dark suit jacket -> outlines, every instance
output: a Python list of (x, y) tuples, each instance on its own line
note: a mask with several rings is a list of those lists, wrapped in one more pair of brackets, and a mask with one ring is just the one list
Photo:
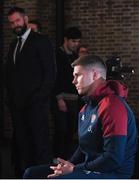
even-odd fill
[(14, 40), (11, 44), (9, 49), (8, 58), (6, 64), (6, 72), (7, 86), (7, 90), (10, 104), (11, 103), (15, 103), (18, 107), (22, 107), (27, 105), (28, 104), (33, 103), (39, 101), (47, 101), (47, 99), (50, 95), (55, 79), (55, 70), (56, 70), (54, 53), (52, 45), (46, 35), (42, 35), (31, 31), (28, 37), (25, 42), (20, 54), (17, 59), (15, 64), (14, 65), (13, 55), (16, 44), (16, 40)]

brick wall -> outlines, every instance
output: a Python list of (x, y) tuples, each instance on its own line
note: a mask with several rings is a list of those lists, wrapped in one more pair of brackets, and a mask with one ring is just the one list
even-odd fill
[(56, 19), (55, 21), (56, 17), (56, 9), (55, 0), (38, 0), (37, 6), (38, 8), (38, 18), (39, 18), (42, 25), (43, 32), (48, 34), (50, 38), (51, 38), (54, 43), (55, 41), (55, 32), (56, 34), (55, 30), (56, 31), (55, 23)]
[[(97, 54), (106, 59), (113, 54), (116, 54), (121, 57), (123, 63), (133, 66), (135, 70), (135, 74), (131, 78), (126, 80), (126, 82), (129, 87), (129, 96), (128, 100), (132, 107), (135, 112), (136, 116), (139, 122), (139, 62), (138, 64), (139, 58), (139, 0), (69, 0), (65, 0), (65, 26), (72, 26), (74, 25), (79, 26), (83, 33), (83, 37), (82, 42), (88, 45), (90, 52)], [(12, 35), (8, 25), (6, 14), (9, 7), (13, 5), (17, 5), (26, 8), (30, 18), (32, 19), (36, 18), (39, 19), (42, 24), (43, 32), (47, 33), (51, 39), (55, 42), (56, 18), (56, 11), (55, 0), (4, 0), (4, 53), (6, 56), (8, 45), (12, 37)]]

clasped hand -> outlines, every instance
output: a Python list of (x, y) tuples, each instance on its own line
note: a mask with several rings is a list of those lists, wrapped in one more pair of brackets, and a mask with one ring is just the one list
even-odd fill
[(65, 159), (58, 158), (57, 159), (59, 163), (55, 166), (50, 166), (51, 169), (55, 171), (53, 172), (55, 173), (48, 175), (48, 178), (53, 178), (60, 175), (64, 175), (72, 172), (75, 166), (71, 163), (68, 161), (63, 160)]

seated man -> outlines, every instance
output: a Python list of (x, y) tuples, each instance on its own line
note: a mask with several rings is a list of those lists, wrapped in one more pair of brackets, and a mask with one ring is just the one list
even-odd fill
[(84, 98), (86, 102), (85, 106), (82, 109), (79, 114), (79, 127), (78, 125), (79, 146), (76, 151), (73, 155), (70, 160), (67, 161), (58, 157), (58, 164), (50, 166), (50, 169), (47, 165), (32, 167), (27, 169), (24, 174), (24, 178), (49, 178), (72, 179), (105, 179), (114, 178), (116, 179), (131, 178), (134, 168), (134, 160), (136, 151), (137, 137), (136, 125), (134, 115), (128, 104), (127, 104), (125, 100), (127, 96), (127, 87), (119, 82), (111, 80), (107, 81), (106, 78), (106, 67), (104, 63), (100, 57), (91, 55), (86, 55), (79, 58), (72, 63), (74, 70), (73, 74), (74, 76), (73, 84), (75, 85), (77, 90), (80, 95), (84, 95)]

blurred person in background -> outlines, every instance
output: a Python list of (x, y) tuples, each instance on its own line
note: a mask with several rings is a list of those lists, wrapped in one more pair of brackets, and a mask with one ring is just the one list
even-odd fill
[(85, 55), (89, 54), (89, 50), (88, 50), (87, 46), (82, 44), (82, 45), (79, 46), (78, 51), (78, 55), (79, 57)]
[(74, 119), (77, 119), (79, 106), (78, 105), (78, 96), (77, 91), (72, 83), (73, 75), (73, 68), (71, 67), (71, 63), (78, 57), (77, 50), (80, 44), (81, 39), (82, 35), (81, 32), (78, 27), (70, 27), (65, 30), (64, 37), (64, 41), (62, 45), (56, 49), (56, 56), (57, 72), (57, 76), (54, 94), (55, 94), (54, 100), (55, 102), (54, 113), (53, 111), (55, 124), (54, 147), (54, 155), (56, 158), (58, 154), (59, 155), (64, 158), (68, 158), (69, 157), (74, 145), (74, 138), (77, 127), (77, 121)]

